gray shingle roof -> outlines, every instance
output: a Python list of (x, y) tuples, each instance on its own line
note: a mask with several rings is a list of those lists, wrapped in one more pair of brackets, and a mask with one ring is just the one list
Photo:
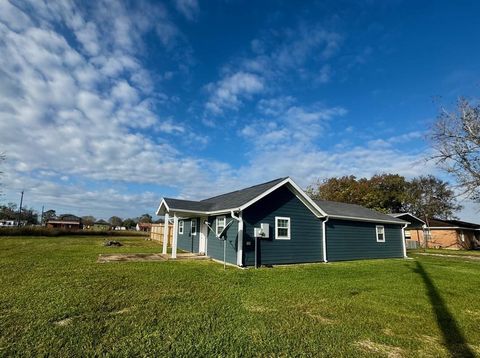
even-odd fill
[[(186, 200), (170, 198), (163, 198), (171, 210), (201, 212), (211, 212), (238, 208), (247, 203), (288, 178), (284, 177), (243, 189), (216, 196), (199, 201)], [(381, 221), (396, 222), (404, 225), (405, 221), (366, 208), (358, 205), (335, 202), (330, 201), (316, 200), (316, 204), (330, 216), (343, 216), (360, 219), (364, 219), (373, 221), (377, 220)]]
[(169, 198), (164, 198), (164, 199), (169, 207), (179, 210), (198, 211), (204, 212), (205, 211), (216, 211), (237, 208), (250, 201), (281, 182), (286, 179), (286, 177), (277, 179), (271, 181), (246, 188), (198, 201), (185, 200)]
[(315, 200), (316, 204), (321, 208), (330, 216), (343, 216), (361, 219), (395, 222), (402, 224), (407, 223), (404, 221), (396, 218), (364, 207), (360, 205), (329, 201), (321, 200)]

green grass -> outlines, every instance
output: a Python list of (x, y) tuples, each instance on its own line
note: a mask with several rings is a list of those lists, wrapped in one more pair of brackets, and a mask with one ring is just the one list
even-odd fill
[(119, 248), (102, 247), (103, 238), (87, 237), (37, 238), (0, 238), (0, 356), (91, 356), (95, 355), (116, 356), (382, 356), (441, 356), (480, 354), (480, 307), (478, 303), (480, 262), (422, 256), (409, 260), (392, 259), (290, 266), (243, 270), (231, 267), (224, 271), (222, 265), (208, 261), (192, 261), (96, 263), (97, 254), (120, 252), (161, 252), (159, 243), (136, 238), (116, 238), (126, 245)]
[(426, 251), (423, 249), (418, 249), (416, 250), (409, 250), (409, 252), (413, 254), (418, 253), (424, 253), (439, 254), (450, 255), (469, 256), (479, 256), (480, 258), (480, 250), (460, 250), (438, 249), (427, 249)]

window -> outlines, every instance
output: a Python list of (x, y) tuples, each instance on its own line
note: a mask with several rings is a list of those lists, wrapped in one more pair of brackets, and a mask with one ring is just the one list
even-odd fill
[(226, 217), (224, 216), (220, 216), (222, 217), (217, 217), (216, 222), (216, 235), (219, 236), (224, 229), (226, 224)]
[(385, 239), (384, 226), (376, 226), (376, 236), (377, 242), (385, 242)]
[(179, 227), (178, 232), (179, 234), (183, 234), (184, 232), (184, 222), (185, 221), (181, 220), (179, 222)]
[(195, 219), (191, 221), (191, 233), (192, 235), (196, 235), (197, 231), (197, 220)]
[(275, 217), (275, 238), (277, 239), (286, 240), (290, 240), (290, 218), (284, 217)]
[(465, 242), (465, 236), (463, 230), (462, 232), (461, 230), (460, 235), (461, 242)]
[(405, 233), (405, 239), (411, 239), (411, 234), (410, 230), (406, 230), (404, 231)]

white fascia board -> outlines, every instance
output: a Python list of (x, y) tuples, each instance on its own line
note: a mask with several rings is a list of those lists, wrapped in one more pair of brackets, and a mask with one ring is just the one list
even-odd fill
[(315, 216), (320, 217), (324, 217), (328, 215), (316, 204), (308, 196), (291, 178), (287, 178), (269, 189), (243, 205), (238, 209), (243, 211), (245, 209), (276, 190), (286, 184), (290, 184), (294, 190), (294, 194), (313, 212)]
[(353, 217), (337, 215), (329, 215), (330, 218), (333, 219), (347, 220), (356, 221), (370, 222), (377, 223), (384, 223), (400, 225), (408, 224), (408, 222), (401, 220), (403, 221), (395, 221), (379, 219), (364, 218), (358, 217)]
[(158, 208), (156, 212), (157, 217), (158, 216), (160, 212), (162, 205), (164, 205), (166, 209), (166, 212), (169, 212), (170, 210), (170, 209), (167, 204), (164, 198), (163, 197)]
[(403, 215), (408, 215), (423, 223), (424, 224), (425, 224), (425, 220), (424, 222), (423, 220), (408, 212), (404, 213), (401, 213), (391, 214), (391, 216), (396, 217), (396, 218)]

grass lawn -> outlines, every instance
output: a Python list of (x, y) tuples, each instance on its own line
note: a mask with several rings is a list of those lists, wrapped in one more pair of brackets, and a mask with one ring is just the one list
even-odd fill
[(243, 270), (231, 267), (224, 271), (222, 265), (208, 261), (123, 262), (98, 264), (96, 260), (99, 253), (134, 252), (160, 252), (162, 247), (158, 243), (136, 238), (115, 238), (126, 245), (119, 248), (102, 247), (103, 238), (87, 237), (36, 238), (0, 238), (0, 356), (34, 356), (43, 355), (66, 356), (118, 355), (143, 356), (389, 356), (480, 356), (480, 307), (479, 303), (480, 262), (417, 255), (413, 260), (394, 259), (291, 266)]
[(418, 253), (422, 253), (439, 254), (450, 255), (469, 256), (479, 256), (480, 258), (480, 250), (460, 250), (438, 249), (427, 249), (426, 251), (423, 249), (419, 249), (415, 250), (408, 250), (413, 254)]

